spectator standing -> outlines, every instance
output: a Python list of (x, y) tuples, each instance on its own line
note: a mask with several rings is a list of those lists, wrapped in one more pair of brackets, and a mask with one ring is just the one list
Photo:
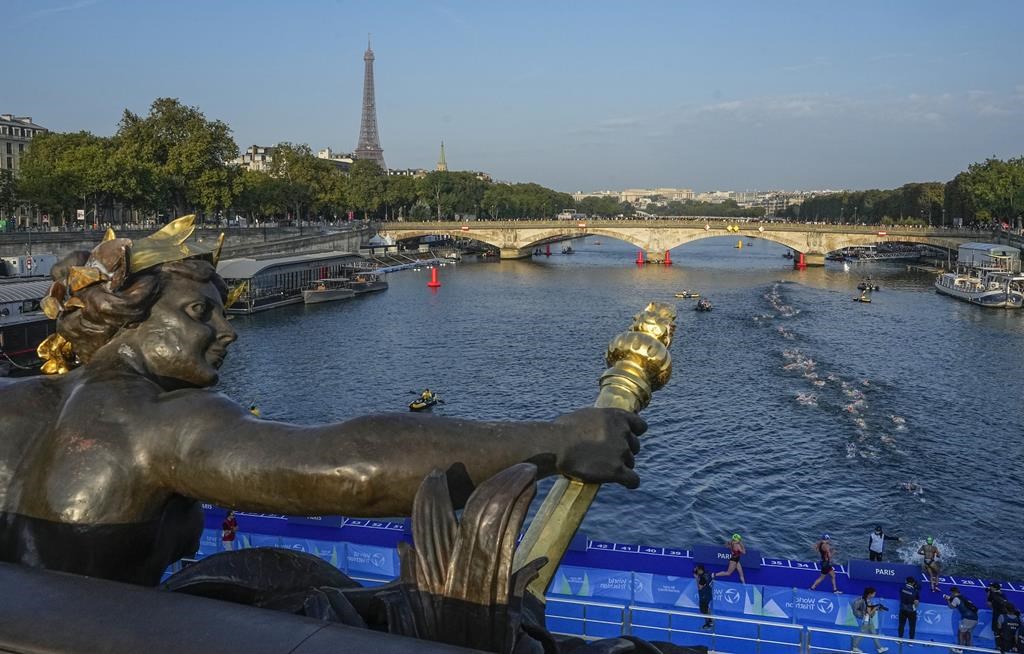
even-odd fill
[(882, 561), (884, 552), (885, 542), (888, 540), (899, 542), (899, 537), (885, 534), (881, 525), (875, 525), (874, 530), (869, 536), (869, 560), (874, 561)]
[(938, 559), (940, 555), (938, 548), (934, 544), (934, 537), (928, 536), (924, 545), (919, 548), (918, 553), (923, 556), (922, 566), (924, 571), (929, 577), (931, 589), (934, 593), (938, 591), (938, 577), (940, 570)]
[[(698, 564), (694, 567), (693, 574), (696, 579), (700, 612), (707, 616), (711, 615), (712, 587), (713, 579), (711, 574), (707, 572), (703, 564)], [(709, 629), (713, 627), (713, 620), (709, 616), (701, 626), (702, 629)]]
[(730, 576), (733, 572), (738, 571), (740, 582), (745, 585), (745, 579), (742, 565), (740, 562), (741, 557), (746, 553), (745, 547), (740, 534), (734, 533), (730, 541), (724, 545), (729, 548), (731, 554), (728, 566), (726, 570), (717, 572), (713, 575), (715, 578)]
[[(861, 634), (878, 635), (878, 625), (877, 612), (884, 609), (883, 605), (870, 603), (876, 593), (874, 587), (867, 587), (860, 598), (854, 601), (852, 608), (854, 614), (859, 621)], [(859, 645), (863, 635), (857, 635), (852, 638), (851, 652), (860, 653)], [(878, 654), (883, 654), (889, 649), (883, 646), (877, 638), (873, 638)]]
[(920, 586), (916, 579), (911, 576), (907, 576), (905, 585), (900, 589), (900, 605), (898, 625), (898, 634), (900, 638), (904, 638), (904, 630), (906, 625), (909, 624), (909, 637), (912, 641), (916, 636), (917, 609), (920, 602)]
[(986, 597), (987, 603), (992, 611), (992, 619), (991, 628), (994, 635), (998, 633), (997, 628), (998, 619), (1005, 611), (1008, 601), (1002, 592), (999, 582), (991, 582), (986, 591)]
[(810, 589), (814, 590), (827, 576), (831, 578), (831, 583), (834, 593), (839, 594), (840, 592), (837, 587), (835, 570), (832, 562), (833, 552), (830, 535), (828, 533), (824, 533), (816, 544), (816, 549), (821, 559), (820, 566), (820, 576), (811, 584)]
[(232, 551), (235, 542), (238, 526), (233, 509), (227, 515), (222, 523), (222, 540), (223, 550), (228, 551)]
[[(957, 610), (960, 614), (960, 618), (958, 630), (958, 644), (967, 646), (971, 646), (972, 642), (972, 632), (978, 621), (978, 609), (968, 598), (962, 595), (956, 586), (950, 587), (950, 594), (943, 596), (950, 608)], [(963, 651), (954, 649), (955, 652)]]

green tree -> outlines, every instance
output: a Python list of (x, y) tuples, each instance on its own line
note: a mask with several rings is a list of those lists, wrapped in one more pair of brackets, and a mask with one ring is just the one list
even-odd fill
[(12, 215), (17, 209), (19, 197), (19, 191), (16, 177), (11, 169), (2, 169), (0, 172), (0, 218), (5, 220)]
[(392, 217), (403, 217), (409, 213), (418, 200), (418, 184), (415, 178), (407, 176), (393, 176), (386, 179), (385, 204)]
[(151, 171), (142, 177), (154, 184), (149, 193), (161, 207), (169, 208), (175, 217), (197, 207), (221, 207), (229, 205), (234, 187), (231, 175), (223, 172), (228, 161), (238, 155), (238, 148), (233, 139), (228, 125), (219, 120), (209, 121), (198, 108), (185, 106), (175, 98), (158, 98), (152, 103), (148, 116), (142, 117), (125, 110), (118, 129), (119, 148), (125, 156), (144, 163)]
[(347, 186), (348, 198), (354, 208), (363, 212), (365, 219), (371, 213), (375, 213), (384, 203), (386, 184), (386, 176), (384, 172), (375, 162), (367, 160), (357, 160), (350, 167)]

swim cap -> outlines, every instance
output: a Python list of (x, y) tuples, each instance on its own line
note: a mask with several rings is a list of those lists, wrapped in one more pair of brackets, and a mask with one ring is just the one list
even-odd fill
[(740, 534), (736, 533), (735, 532), (732, 536), (732, 540), (735, 541), (739, 541), (742, 539), (741, 538)]
[(827, 533), (823, 533), (821, 537), (821, 539), (826, 541), (829, 540), (830, 540), (830, 535)]
[(928, 544), (932, 544), (933, 542), (933, 537), (930, 536), (926, 538), (927, 545)]
[(880, 533), (883, 531), (882, 526), (880, 525), (876, 525), (874, 529), (875, 529), (875, 532)]

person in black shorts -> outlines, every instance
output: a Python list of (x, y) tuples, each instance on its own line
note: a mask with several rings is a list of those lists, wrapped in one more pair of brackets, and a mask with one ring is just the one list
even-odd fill
[(911, 640), (915, 639), (916, 630), (917, 612), (920, 601), (920, 585), (913, 576), (907, 576), (905, 585), (900, 589), (900, 604), (898, 622), (898, 636), (903, 639), (905, 626), (909, 623), (909, 637)]
[(833, 592), (837, 594), (842, 593), (837, 587), (835, 571), (832, 558), (835, 551), (831, 544), (831, 538), (828, 533), (824, 533), (816, 544), (815, 547), (821, 559), (820, 566), (820, 575), (810, 587), (813, 591), (827, 576), (831, 578), (831, 583), (833, 588)]
[[(703, 564), (698, 564), (694, 567), (693, 574), (696, 579), (700, 612), (705, 615), (710, 616), (711, 612), (710, 607), (712, 599), (712, 587), (713, 579), (711, 574), (707, 572)], [(713, 627), (713, 621), (709, 616), (702, 625), (701, 629), (709, 629)]]

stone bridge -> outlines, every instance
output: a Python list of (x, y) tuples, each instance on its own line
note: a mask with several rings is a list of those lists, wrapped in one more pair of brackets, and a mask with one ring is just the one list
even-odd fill
[(976, 232), (926, 227), (868, 226), (763, 222), (746, 222), (717, 218), (641, 220), (588, 220), (584, 222), (551, 220), (439, 222), (386, 222), (378, 225), (378, 234), (396, 241), (430, 235), (444, 235), (474, 239), (498, 248), (503, 259), (524, 258), (530, 256), (535, 248), (546, 244), (584, 236), (599, 236), (621, 240), (634, 245), (645, 253), (645, 259), (661, 259), (670, 250), (692, 241), (719, 236), (742, 238), (755, 237), (779, 243), (802, 255), (806, 265), (823, 265), (827, 253), (847, 247), (871, 245), (886, 242), (917, 243), (953, 250), (963, 243), (985, 238)]

